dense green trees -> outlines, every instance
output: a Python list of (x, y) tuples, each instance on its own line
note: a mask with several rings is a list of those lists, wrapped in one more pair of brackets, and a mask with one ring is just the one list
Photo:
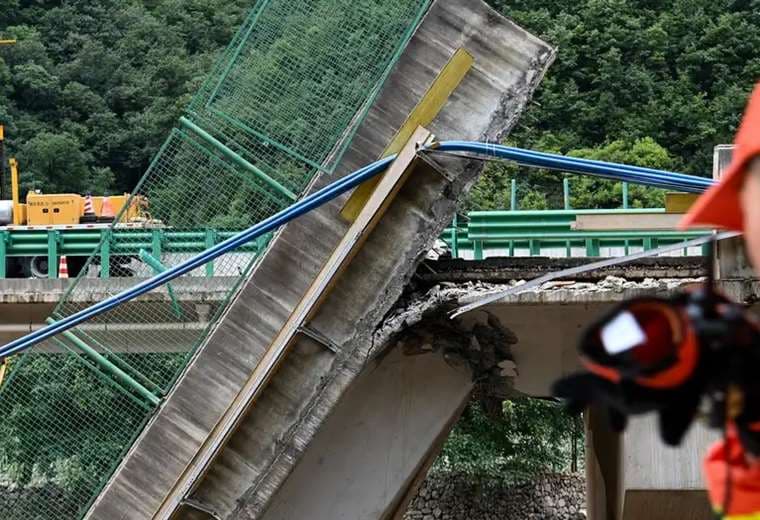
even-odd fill
[[(490, 0), (490, 4), (558, 47), (558, 57), (509, 143), (537, 149), (614, 158), (621, 156), (607, 147), (629, 150), (623, 158), (644, 165), (667, 167), (697, 174), (708, 174), (713, 145), (730, 140), (747, 93), (760, 73), (759, 45), (760, 3), (756, 0)], [(19, 38), (19, 45), (0, 49), (0, 120), (9, 126), (10, 148), (22, 161), (27, 186), (77, 190), (86, 182), (51, 181), (43, 153), (65, 144), (76, 171), (69, 179), (85, 174), (94, 179), (93, 190), (109, 184), (113, 192), (131, 189), (212, 63), (215, 53), (229, 41), (252, 0), (94, 0), (48, 1), (0, 0), (0, 36)], [(560, 207), (561, 185), (558, 174), (531, 174), (505, 166), (494, 166), (470, 202), (470, 207), (505, 207), (509, 199), (507, 177), (517, 176), (522, 206)], [(585, 181), (574, 185), (574, 204), (605, 206), (615, 205), (615, 188)], [(660, 147), (664, 155), (639, 154), (645, 138), (650, 148)], [(659, 197), (634, 193), (638, 204), (648, 204)]]
[(502, 419), (495, 420), (486, 416), (477, 403), (471, 403), (466, 409), (449, 438), (435, 466), (435, 470), (453, 472), (489, 482), (514, 483), (531, 477), (538, 473), (550, 471), (556, 472), (577, 471), (583, 462), (583, 425), (580, 418), (567, 415), (559, 404), (553, 401), (522, 398), (504, 403)]
[(105, 0), (39, 1), (0, 0), (0, 36), (18, 38), (18, 45), (0, 48), (0, 121), (8, 126), (10, 152), (18, 154), (24, 173), (25, 188), (40, 187), (48, 191), (131, 190), (209, 68), (218, 50), (228, 43), (251, 4), (251, 0)]

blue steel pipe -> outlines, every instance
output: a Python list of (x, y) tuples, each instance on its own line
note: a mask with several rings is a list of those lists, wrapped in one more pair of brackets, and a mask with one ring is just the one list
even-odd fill
[(0, 348), (0, 358), (4, 358), (34, 345), (59, 333), (63, 332), (156, 288), (205, 264), (246, 243), (270, 232), (348, 191), (385, 170), (390, 163), (395, 159), (394, 155), (375, 162), (356, 171), (295, 203), (287, 208), (186, 261), (101, 302), (75, 313), (47, 326), (9, 343)]
[(554, 169), (576, 173), (597, 176), (619, 181), (625, 181), (657, 187), (697, 193), (703, 192), (713, 184), (711, 179), (666, 171), (570, 157), (559, 155), (532, 151), (495, 144), (461, 141), (448, 141), (433, 145), (430, 149), (445, 152), (464, 152), (514, 161), (527, 166)]
[(621, 164), (583, 158), (579, 158), (538, 151), (522, 149), (498, 144), (484, 143), (477, 143), (465, 141), (447, 141), (440, 144), (444, 149), (449, 148), (464, 148), (491, 149), (487, 154), (494, 155), (494, 149), (498, 153), (509, 153), (520, 154), (550, 159), (566, 159), (579, 164), (585, 164), (606, 167), (612, 167), (623, 170), (628, 170), (634, 172), (648, 173), (658, 175), (664, 175), (674, 179), (680, 179), (688, 181), (692, 181), (700, 179), (709, 183), (710, 179), (674, 172), (632, 165)]
[[(268, 233), (329, 201), (382, 172), (396, 157), (390, 156), (366, 166), (305, 198), (280, 212), (218, 244), (182, 263), (105, 300), (9, 343), (0, 348), (0, 359), (21, 351), (150, 291), (211, 261), (226, 253)], [(564, 156), (530, 151), (493, 144), (461, 141), (448, 141), (432, 145), (430, 149), (448, 152), (463, 152), (480, 154), (518, 162), (530, 166), (555, 169), (648, 185), (697, 192), (703, 191), (714, 182), (710, 179), (663, 171), (583, 159), (569, 158)]]

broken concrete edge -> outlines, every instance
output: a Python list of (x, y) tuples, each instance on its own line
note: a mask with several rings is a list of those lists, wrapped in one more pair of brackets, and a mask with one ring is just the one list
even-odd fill
[[(539, 287), (508, 296), (492, 305), (549, 304), (559, 304), (609, 302), (620, 301), (645, 294), (655, 294), (664, 295), (673, 290), (687, 287), (704, 282), (704, 278), (669, 278), (657, 279), (651, 278), (640, 281), (631, 281), (621, 278), (609, 276), (602, 281), (595, 283), (572, 281), (556, 282), (548, 282)], [(401, 331), (433, 317), (444, 315), (457, 306), (503, 290), (518, 287), (526, 280), (515, 280), (505, 284), (496, 284), (481, 282), (454, 283), (448, 282), (437, 284), (432, 288), (407, 294), (397, 302), (373, 336), (373, 357), (382, 351), (381, 347), (391, 343), (392, 337)]]
[[(480, 260), (441, 258), (434, 260), (427, 259), (420, 265), (414, 280), (431, 285), (443, 282), (458, 282), (477, 281), (493, 283), (508, 283), (513, 280), (536, 278), (549, 272), (558, 271), (586, 264), (594, 260), (586, 257), (557, 258), (551, 257), (497, 257)], [(611, 275), (629, 280), (643, 280), (649, 278), (697, 278), (704, 275), (704, 257), (692, 256), (690, 257), (658, 257), (644, 258), (625, 264), (612, 266), (576, 274), (569, 279), (577, 281), (600, 281)]]

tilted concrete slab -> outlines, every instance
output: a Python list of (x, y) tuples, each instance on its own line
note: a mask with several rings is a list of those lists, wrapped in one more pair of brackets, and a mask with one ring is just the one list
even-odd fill
[[(475, 180), (479, 165), (453, 165), (444, 176), (430, 168), (414, 173), (310, 324), (338, 348), (337, 355), (306, 337), (299, 340), (243, 422), (191, 490), (177, 485), (230, 402), (237, 394), (348, 227), (337, 216), (345, 198), (336, 201), (293, 222), (281, 231), (206, 344), (201, 348), (157, 414), (149, 424), (90, 511), (89, 518), (166, 518), (178, 499), (198, 507), (183, 509), (181, 516), (199, 515), (206, 518), (259, 518), (349, 384), (361, 373), (371, 348), (373, 332), (402, 291), (419, 260), (452, 217), (460, 193)], [(335, 175), (343, 175), (374, 160), (380, 154), (440, 70), (457, 48), (464, 47), (475, 56), (475, 65), (429, 129), (439, 138), (498, 140), (513, 126), (554, 56), (553, 49), (476, 0), (447, 0), (434, 3), (366, 118)], [(326, 185), (336, 177), (318, 177), (312, 189)], [(395, 481), (390, 484), (400, 489), (405, 482)]]
[(471, 372), (464, 367), (455, 368), (446, 363), (441, 355), (429, 354), (408, 357), (395, 348), (390, 354), (372, 361), (351, 386), (322, 426), (293, 471), (275, 496), (270, 507), (261, 517), (265, 520), (320, 519), (347, 520), (387, 517), (401, 501), (406, 486), (411, 484), (418, 468), (443, 430), (447, 431), (457, 413), (468, 400), (473, 384)]

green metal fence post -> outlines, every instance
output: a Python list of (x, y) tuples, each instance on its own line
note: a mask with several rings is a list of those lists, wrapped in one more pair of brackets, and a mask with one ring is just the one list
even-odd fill
[(186, 128), (192, 131), (212, 147), (217, 150), (228, 159), (249, 173), (263, 181), (275, 190), (293, 201), (297, 200), (298, 196), (279, 182), (268, 175), (259, 168), (247, 161), (213, 136), (185, 117), (180, 117), (180, 124)]
[[(205, 232), (205, 246), (207, 249), (214, 246), (216, 241), (216, 234), (215, 230), (208, 228)], [(205, 267), (205, 272), (206, 276), (210, 278), (214, 276), (214, 261), (207, 263)]]
[(58, 277), (58, 248), (59, 232), (55, 230), (50, 230), (47, 237), (48, 245), (47, 258), (48, 256), (48, 279), (54, 279)]
[(8, 231), (0, 231), (0, 279), (3, 279), (7, 277), (7, 255)]
[(458, 216), (456, 212), (455, 213), (452, 221), (451, 244), (451, 252), (452, 258), (459, 258), (458, 241)]
[(515, 249), (515, 245), (513, 240), (510, 240), (509, 243), (509, 256), (512, 257), (514, 256)]
[(151, 233), (151, 253), (154, 258), (160, 259), (162, 254), (162, 231), (157, 229), (153, 229)]
[(596, 257), (600, 256), (600, 243), (599, 239), (587, 238), (586, 241), (586, 252), (587, 256), (592, 257)]
[(102, 235), (100, 251), (100, 278), (109, 278), (110, 276), (111, 230), (107, 229), (103, 231)]
[[(115, 376), (121, 382), (125, 384), (155, 406), (159, 404), (160, 399), (141, 384), (91, 347), (84, 342), (70, 331), (67, 331), (62, 334), (85, 354), (96, 362), (103, 368)], [(49, 318), (45, 321), (49, 324), (55, 323), (55, 319)]]
[[(570, 199), (570, 193), (569, 178), (564, 176), (563, 181), (563, 204), (565, 210), (571, 210)], [(572, 250), (570, 241), (566, 241), (565, 243), (566, 257), (572, 257)]]
[(651, 250), (653, 247), (653, 238), (651, 237), (647, 237), (643, 239), (643, 249), (646, 251)]
[[(154, 257), (144, 249), (140, 249), (139, 256), (141, 260), (148, 265), (157, 273), (161, 273), (167, 270), (166, 266), (163, 265), (160, 260)], [(175, 314), (178, 318), (182, 318), (182, 309), (176, 296), (173, 289), (172, 284), (168, 283), (166, 285), (168, 295)]]
[(515, 211), (518, 209), (517, 204), (517, 191), (516, 180), (512, 178), (510, 188), (510, 210)]
[(530, 256), (540, 256), (541, 252), (541, 248), (540, 241), (538, 240), (532, 239), (530, 240), (529, 241), (529, 252)]
[(477, 241), (473, 241), (473, 247), (474, 259), (477, 260), (483, 260), (483, 242), (480, 240), (475, 240)]
[(629, 198), (628, 183), (623, 181), (622, 186), (623, 210), (624, 209), (628, 209), (629, 207)]

